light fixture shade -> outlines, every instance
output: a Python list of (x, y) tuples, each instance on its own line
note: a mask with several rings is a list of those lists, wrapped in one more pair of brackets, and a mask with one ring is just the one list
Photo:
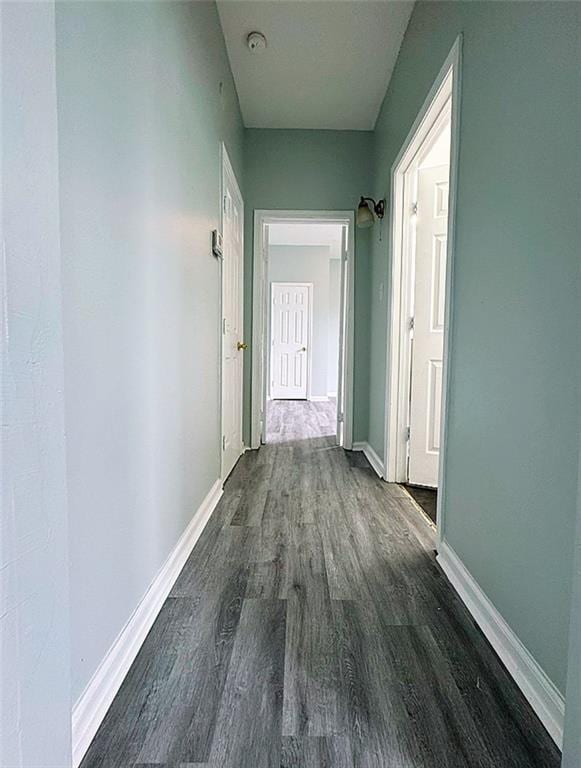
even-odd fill
[(358, 206), (356, 217), (356, 226), (359, 228), (369, 228), (373, 226), (374, 222), (374, 214), (370, 209), (368, 203), (362, 198)]

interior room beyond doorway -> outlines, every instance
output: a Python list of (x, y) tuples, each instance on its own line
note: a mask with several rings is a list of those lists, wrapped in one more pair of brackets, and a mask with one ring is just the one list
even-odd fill
[(332, 436), (337, 434), (337, 402), (340, 344), (341, 304), (341, 262), (343, 251), (343, 228), (341, 224), (315, 221), (280, 222), (269, 225), (267, 268), (268, 313), (267, 320), (266, 441)]

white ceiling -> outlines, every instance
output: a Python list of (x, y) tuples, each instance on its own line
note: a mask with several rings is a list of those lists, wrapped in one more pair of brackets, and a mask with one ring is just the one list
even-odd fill
[[(412, 0), (218, 0), (218, 8), (231, 66), (238, 92), (245, 127), (373, 130), (413, 6)], [(246, 47), (246, 37), (252, 31), (260, 31), (267, 37), (267, 49), (253, 54)]]

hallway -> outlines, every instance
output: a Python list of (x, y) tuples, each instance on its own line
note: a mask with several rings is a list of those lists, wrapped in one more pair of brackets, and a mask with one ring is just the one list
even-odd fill
[(320, 768), (581, 768), (581, 416), (579, 166), (581, 3), (420, 0), (235, 0), (0, 2), (2, 54), (2, 332), (0, 768)]
[(272, 400), (267, 403), (266, 444), (277, 443), (286, 443), (296, 441), (304, 441), (312, 438), (335, 437), (337, 425), (336, 399), (331, 399), (325, 402), (320, 402), (285, 400)]
[[(288, 401), (271, 405), (270, 429), (277, 425), (276, 442), (244, 455), (225, 486), (225, 493), (176, 583), (83, 762), (82, 768), (208, 765), (223, 768), (321, 768), (439, 768), (551, 768), (560, 764), (558, 751), (435, 563), (433, 533), (401, 488), (378, 481), (362, 454), (343, 452), (328, 435), (327, 404)], [(291, 423), (306, 425), (305, 437), (287, 428)]]

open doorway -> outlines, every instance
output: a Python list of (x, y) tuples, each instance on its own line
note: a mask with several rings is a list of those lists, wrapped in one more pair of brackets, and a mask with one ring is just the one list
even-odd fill
[(331, 443), (347, 446), (351, 439), (351, 372), (352, 337), (351, 299), (353, 286), (352, 269), (352, 214), (257, 212), (254, 282), (252, 444), (254, 448), (262, 443), (327, 437)]
[(459, 49), (455, 45), (392, 169), (392, 215), (390, 328), (388, 357), (389, 365), (386, 430), (386, 480), (403, 484), (417, 504), (436, 526), (441, 505), (442, 465), (449, 323), (453, 217), (457, 116), (456, 87)]
[(434, 524), (436, 520), (441, 411), (445, 285), (450, 157), (450, 105), (449, 100), (421, 145), (410, 167), (405, 174), (404, 183), (410, 190), (412, 201), (409, 217), (410, 232), (409, 247), (404, 254), (410, 262), (404, 271), (410, 283), (403, 290), (409, 293), (409, 328), (399, 326), (405, 335), (400, 343), (408, 345), (409, 368), (402, 372), (406, 379), (401, 386), (409, 392), (409, 403), (407, 445), (407, 469), (404, 483), (409, 493)]

